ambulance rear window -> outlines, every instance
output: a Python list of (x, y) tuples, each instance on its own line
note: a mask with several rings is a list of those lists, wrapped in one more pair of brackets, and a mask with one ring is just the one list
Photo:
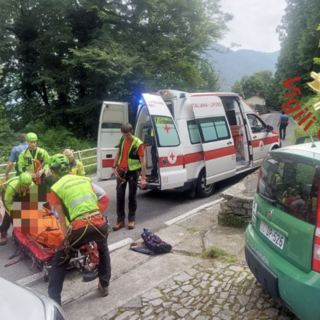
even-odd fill
[(121, 123), (109, 123), (103, 122), (101, 128), (104, 129), (120, 129), (121, 127)]
[(159, 147), (171, 147), (178, 146), (180, 145), (180, 141), (178, 133), (174, 123), (173, 122), (172, 118), (159, 116), (153, 116), (153, 120), (155, 125), (156, 130), (156, 135)]
[(200, 132), (202, 139), (202, 143), (217, 141), (231, 138), (228, 126), (225, 117), (221, 116), (222, 117), (217, 117), (201, 119), (198, 119), (199, 126), (200, 128)]

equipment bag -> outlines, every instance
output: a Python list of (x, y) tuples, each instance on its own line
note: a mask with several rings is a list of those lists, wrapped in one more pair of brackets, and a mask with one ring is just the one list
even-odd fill
[(43, 246), (46, 248), (58, 249), (62, 242), (63, 242), (64, 238), (62, 231), (55, 216), (53, 215), (50, 215), (46, 216), (42, 217), (44, 218), (38, 220), (39, 224), (37, 229), (30, 231), (30, 236)]
[(141, 236), (144, 241), (145, 242), (139, 243), (133, 243), (130, 245), (130, 249), (134, 251), (142, 253), (151, 255), (168, 253), (172, 250), (172, 246), (169, 244), (165, 242), (158, 236), (147, 229), (142, 229), (144, 230)]

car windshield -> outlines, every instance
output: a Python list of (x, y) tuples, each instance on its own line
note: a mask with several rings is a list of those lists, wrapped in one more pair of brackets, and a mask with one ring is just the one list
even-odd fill
[(318, 164), (300, 157), (291, 155), (270, 154), (265, 160), (261, 168), (258, 186), (258, 194), (265, 200), (274, 205), (283, 211), (299, 219), (315, 225), (318, 192), (319, 180), (320, 177)]

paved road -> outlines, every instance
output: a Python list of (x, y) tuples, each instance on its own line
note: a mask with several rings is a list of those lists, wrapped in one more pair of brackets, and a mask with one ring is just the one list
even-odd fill
[[(132, 230), (122, 229), (116, 232), (112, 232), (109, 237), (109, 244), (115, 243), (126, 238), (139, 239), (143, 228), (148, 228), (154, 231), (158, 230), (164, 227), (164, 222), (185, 213), (206, 203), (213, 201), (219, 197), (219, 193), (224, 189), (229, 187), (241, 180), (246, 174), (243, 174), (221, 182), (217, 184), (216, 193), (209, 198), (203, 199), (196, 198), (189, 196), (185, 193), (181, 193), (173, 191), (164, 191), (160, 192), (152, 191), (138, 191), (138, 210), (136, 218), (136, 229)], [(14, 252), (15, 246), (11, 240), (7, 245), (0, 248), (0, 276), (12, 281), (16, 281), (33, 274), (36, 270), (31, 271), (21, 262), (8, 268), (4, 268), (4, 264), (8, 263), (8, 257)], [(115, 181), (103, 181), (98, 183), (106, 190), (110, 197), (110, 203), (107, 214), (111, 224), (116, 223)], [(276, 128), (280, 114), (270, 114), (263, 116), (267, 123)], [(288, 139), (282, 143), (286, 145), (290, 143), (289, 136), (293, 136), (293, 131), (294, 121), (288, 126)]]
[[(287, 146), (294, 144), (295, 141), (294, 136), (294, 128), (298, 126), (297, 125), (295, 121), (291, 118), (289, 118), (289, 124), (286, 130), (286, 140), (281, 140), (282, 147)], [(281, 112), (277, 113), (269, 113), (262, 116), (266, 123), (272, 126), (273, 126), (274, 130), (280, 134), (279, 132), (279, 128), (277, 125), (279, 121), (281, 114)]]

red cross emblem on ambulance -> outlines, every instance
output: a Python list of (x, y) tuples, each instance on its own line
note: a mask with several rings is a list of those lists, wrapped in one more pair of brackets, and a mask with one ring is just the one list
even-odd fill
[(264, 144), (262, 140), (259, 142), (259, 146), (261, 150), (262, 149), (264, 148)]
[(169, 128), (166, 124), (165, 126), (164, 129), (168, 134), (170, 130), (170, 126)]
[(171, 150), (168, 152), (168, 156), (167, 157), (170, 164), (172, 164), (176, 163), (177, 159), (177, 157), (174, 151)]

